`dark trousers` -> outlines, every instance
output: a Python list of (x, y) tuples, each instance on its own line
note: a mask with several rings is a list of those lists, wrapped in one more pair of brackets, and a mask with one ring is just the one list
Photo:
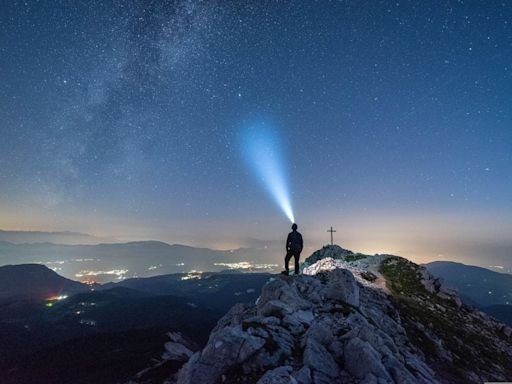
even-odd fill
[(285, 257), (285, 269), (288, 273), (289, 269), (289, 262), (292, 256), (293, 258), (294, 256), (295, 268), (295, 274), (299, 274), (299, 263), (300, 253), (293, 253), (290, 251), (288, 251)]

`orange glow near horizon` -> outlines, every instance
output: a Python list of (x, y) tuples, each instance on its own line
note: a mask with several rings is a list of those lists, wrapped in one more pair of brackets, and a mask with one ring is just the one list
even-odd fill
[[(449, 260), (478, 265), (501, 265), (504, 258), (509, 257), (512, 243), (509, 239), (512, 228), (512, 221), (505, 213), (442, 213), (414, 211), (403, 213), (383, 211), (367, 212), (355, 212), (343, 214), (343, 219), (328, 219), (332, 214), (317, 212), (300, 220), (299, 228), (305, 239), (304, 258), (329, 242), (328, 235), (325, 231), (331, 224), (336, 230), (335, 243), (350, 250), (367, 254), (386, 253), (405, 257), (417, 263), (424, 263), (436, 260)], [(5, 230), (70, 231), (85, 232), (82, 228), (95, 228), (87, 232), (96, 236), (117, 238), (120, 242), (140, 240), (160, 240), (172, 244), (180, 244), (226, 251), (241, 248), (261, 248), (277, 261), (283, 257), (283, 240), (289, 230), (287, 223), (271, 221), (267, 224), (253, 221), (243, 225), (221, 220), (202, 225), (196, 221), (169, 224), (155, 223), (146, 226), (143, 221), (133, 226), (129, 221), (117, 226), (123, 218), (111, 218), (92, 225), (98, 217), (86, 215), (68, 221), (66, 216), (52, 215), (48, 220), (48, 212), (24, 211), (18, 216), (8, 209), (0, 219), (0, 228)], [(139, 232), (140, 236), (131, 235), (119, 236), (124, 230), (128, 235)], [(95, 283), (87, 279), (88, 284)]]

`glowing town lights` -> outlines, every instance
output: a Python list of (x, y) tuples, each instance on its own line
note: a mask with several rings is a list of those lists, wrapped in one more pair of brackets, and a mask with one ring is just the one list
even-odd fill
[(226, 267), (229, 269), (266, 269), (271, 270), (274, 268), (278, 267), (278, 264), (253, 264), (250, 262), (241, 261), (243, 262), (225, 263), (214, 263), (215, 266), (221, 266)]
[(53, 296), (47, 299), (47, 301), (58, 301), (63, 300), (69, 297), (67, 296), (69, 295), (59, 295), (57, 296)]
[(187, 275), (181, 277), (181, 280), (185, 280), (200, 279), (202, 278), (202, 271), (201, 271), (192, 270), (188, 272)]
[(116, 275), (118, 279), (123, 279), (125, 274), (128, 272), (128, 269), (114, 269), (116, 270), (102, 271), (93, 271), (83, 270), (76, 274), (75, 273), (75, 277), (81, 278), (82, 277), (92, 276), (105, 275)]

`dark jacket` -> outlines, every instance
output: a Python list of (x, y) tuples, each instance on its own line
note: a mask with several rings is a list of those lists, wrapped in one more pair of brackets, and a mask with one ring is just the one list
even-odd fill
[(303, 246), (303, 240), (302, 236), (299, 232), (295, 231), (291, 231), (288, 235), (286, 243), (286, 248), (287, 252), (290, 252), (294, 254), (299, 254), (302, 252)]

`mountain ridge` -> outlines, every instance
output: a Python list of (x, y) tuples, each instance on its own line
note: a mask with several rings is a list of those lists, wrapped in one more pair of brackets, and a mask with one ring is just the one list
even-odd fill
[[(462, 302), (456, 292), (431, 275), (427, 269), (398, 256), (386, 255), (372, 256), (354, 253), (337, 246), (327, 246), (315, 253), (303, 263), (301, 276), (277, 276), (264, 285), (256, 304), (236, 304), (217, 324), (204, 348), (193, 355), (178, 373), (170, 376), (166, 383), (188, 384), (197, 383), (301, 383), (377, 383), (480, 383), (484, 381), (506, 381), (512, 374), (512, 329)], [(385, 280), (385, 288), (378, 284)]]
[(119, 278), (144, 277), (173, 273), (182, 273), (194, 270), (201, 271), (218, 271), (222, 269), (233, 268), (227, 264), (243, 262), (261, 263), (259, 270), (267, 270), (278, 267), (272, 261), (272, 257), (264, 251), (245, 249), (224, 251), (205, 248), (200, 248), (179, 244), (171, 244), (152, 240), (120, 243), (75, 245), (46, 243), (42, 244), (18, 244), (0, 243), (0, 256), (4, 264), (40, 263), (55, 267), (60, 273), (68, 278), (79, 278), (83, 281), (100, 283), (119, 280)]
[(464, 264), (459, 262), (445, 261), (435, 261), (424, 265), (434, 276), (443, 279), (445, 283), (458, 290), (459, 293), (477, 305), (482, 308), (497, 304), (503, 304), (512, 303), (512, 275), (507, 273), (498, 272), (482, 267)]
[(14, 244), (21, 244), (42, 243), (46, 242), (58, 244), (96, 244), (102, 242), (114, 242), (119, 241), (113, 237), (96, 236), (91, 234), (73, 231), (34, 231), (12, 230), (6, 230), (0, 229), (0, 241), (7, 241)]

